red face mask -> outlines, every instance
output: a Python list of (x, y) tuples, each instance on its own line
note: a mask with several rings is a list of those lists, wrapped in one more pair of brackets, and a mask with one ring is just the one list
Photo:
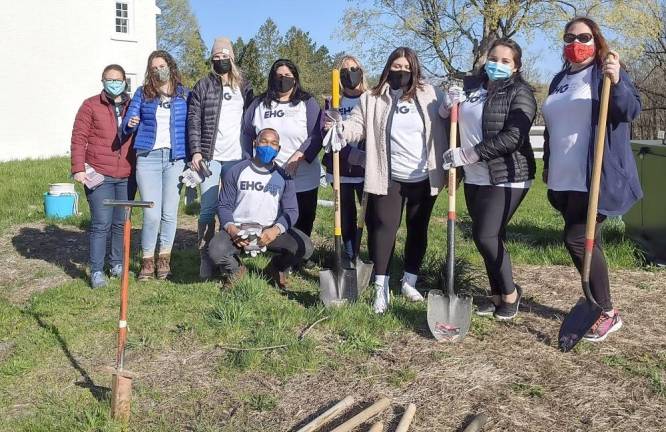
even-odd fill
[(564, 47), (564, 56), (569, 62), (576, 63), (581, 63), (591, 57), (595, 54), (595, 48), (594, 44), (587, 45), (576, 41), (576, 42), (569, 44)]

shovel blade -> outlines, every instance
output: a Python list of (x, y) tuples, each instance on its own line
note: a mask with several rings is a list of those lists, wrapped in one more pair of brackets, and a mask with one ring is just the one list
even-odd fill
[(571, 309), (569, 313), (565, 318), (561, 325), (558, 338), (559, 347), (562, 352), (567, 352), (574, 348), (577, 344), (591, 328), (597, 320), (602, 315), (602, 308), (583, 297), (581, 297), (575, 306)]
[(117, 420), (123, 422), (127, 422), (130, 416), (132, 385), (132, 380), (131, 376), (119, 373), (114, 373), (112, 376), (112, 385), (111, 408), (112, 417)]
[(325, 306), (339, 306), (348, 302), (355, 301), (358, 297), (358, 288), (357, 283), (356, 270), (352, 269), (344, 269), (338, 274), (333, 270), (324, 270), (319, 272), (320, 280), (320, 298)]
[(355, 262), (355, 266), (357, 282), (358, 292), (359, 297), (368, 286), (369, 286), (373, 271), (374, 265), (372, 262), (365, 262), (358, 257)]
[(469, 330), (471, 322), (472, 306), (472, 297), (460, 297), (456, 295), (445, 296), (441, 290), (431, 290), (428, 294), (427, 313), (427, 319), (430, 330), (436, 340), (440, 341), (455, 342), (461, 342)]

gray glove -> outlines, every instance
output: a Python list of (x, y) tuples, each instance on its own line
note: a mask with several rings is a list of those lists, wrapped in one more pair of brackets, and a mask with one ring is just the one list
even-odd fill
[(451, 167), (455, 168), (472, 164), (479, 161), (480, 157), (473, 147), (448, 149), (443, 155), (443, 168), (448, 171)]

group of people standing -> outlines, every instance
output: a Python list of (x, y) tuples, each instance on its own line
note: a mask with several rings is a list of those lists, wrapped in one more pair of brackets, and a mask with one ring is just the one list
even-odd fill
[[(356, 202), (367, 194), (368, 251), (375, 266), (373, 310), (383, 314), (390, 303), (389, 272), (398, 230), (405, 212), (406, 235), (401, 293), (412, 302), (424, 300), (415, 286), (428, 243), (428, 227), (437, 195), (446, 187), (447, 170), (463, 167), (466, 204), (472, 221), (472, 236), (485, 264), (490, 287), (489, 302), (478, 305), (477, 313), (508, 321), (517, 315), (523, 291), (514, 281), (511, 260), (505, 247), (506, 227), (535, 180), (536, 163), (528, 135), (538, 109), (533, 89), (521, 76), (522, 50), (512, 39), (497, 39), (488, 51), (484, 68), (463, 80), (463, 87), (453, 86), (444, 91), (425, 82), (416, 52), (407, 47), (398, 48), (390, 54), (376, 85), (370, 88), (360, 60), (348, 55), (338, 61), (341, 79), (340, 121), (304, 89), (296, 65), (288, 59), (276, 60), (268, 73), (267, 91), (256, 96), (236, 63), (230, 40), (218, 37), (212, 46), (211, 71), (190, 90), (182, 85), (177, 66), (168, 52), (156, 51), (150, 55), (143, 84), (129, 101), (123, 69), (117, 65), (107, 66), (102, 73), (103, 92), (85, 101), (77, 114), (72, 139), (72, 173), (77, 181), (86, 182), (86, 164), (105, 176), (102, 185), (85, 191), (91, 208), (90, 255), (92, 287), (105, 286), (104, 268), (107, 235), (111, 234), (110, 275), (117, 276), (121, 270), (122, 214), (101, 204), (104, 198), (131, 199), (134, 175), (142, 199), (156, 202), (154, 208), (145, 210), (141, 237), (142, 259), (138, 279), (168, 278), (180, 196), (179, 181), (188, 160), (190, 168), (201, 172), (204, 164), (212, 174), (201, 182), (201, 208), (198, 231), (201, 279), (210, 279), (220, 270), (231, 281), (244, 275), (240, 253), (251, 246), (276, 252), (266, 271), (280, 287), (287, 288), (289, 273), (307, 265), (313, 248), (310, 238), (316, 213), (323, 136), (336, 126), (348, 144), (340, 151), (341, 169), (342, 231), (346, 259), (353, 263), (356, 250)], [(581, 269), (584, 250), (584, 230), (602, 76), (610, 75), (612, 84), (598, 220), (626, 212), (642, 195), (629, 143), (629, 124), (641, 112), (640, 98), (615, 52), (610, 51), (597, 23), (588, 18), (575, 18), (564, 27), (563, 68), (554, 78), (542, 109), (546, 124), (544, 172), (550, 203), (564, 216), (564, 241), (577, 268)], [(623, 324), (611, 301), (608, 271), (600, 241), (598, 223), (590, 287), (604, 313), (585, 338), (598, 342)], [(451, 149), (447, 140), (451, 107), (459, 107), (459, 147)], [(329, 152), (322, 158), (329, 182), (333, 168)]]

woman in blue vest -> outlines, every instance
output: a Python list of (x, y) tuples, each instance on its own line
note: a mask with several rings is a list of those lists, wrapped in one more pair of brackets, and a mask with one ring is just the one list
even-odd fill
[(565, 25), (563, 40), (564, 68), (554, 78), (550, 85), (549, 94), (542, 108), (546, 125), (544, 151), (544, 180), (548, 183), (548, 200), (564, 217), (564, 242), (577, 269), (581, 271), (584, 254), (586, 221), (594, 144), (599, 112), (601, 88), (604, 75), (608, 75), (612, 82), (607, 123), (594, 249), (591, 265), (590, 286), (593, 297), (603, 309), (602, 315), (584, 338), (592, 342), (602, 341), (611, 333), (621, 328), (623, 322), (611, 301), (608, 269), (600, 241), (601, 224), (607, 217), (625, 214), (643, 195), (630, 145), (630, 123), (637, 118), (641, 110), (640, 97), (630, 78), (621, 65), (617, 53), (610, 51), (598, 25), (587, 17), (577, 17)]
[[(157, 50), (149, 56), (143, 86), (138, 88), (131, 102), (123, 122), (123, 134), (134, 134), (134, 148), (137, 154), (136, 173), (138, 187), (142, 200), (155, 202), (155, 207), (145, 209), (141, 236), (142, 258), (141, 270), (138, 276), (139, 281), (153, 278), (166, 279), (170, 274), (170, 256), (177, 225), (177, 217), (180, 194), (179, 178), (184, 169), (187, 150), (186, 130), (188, 89), (182, 85), (180, 73), (172, 56), (165, 51)], [(159, 235), (159, 255), (155, 260), (155, 251)]]

